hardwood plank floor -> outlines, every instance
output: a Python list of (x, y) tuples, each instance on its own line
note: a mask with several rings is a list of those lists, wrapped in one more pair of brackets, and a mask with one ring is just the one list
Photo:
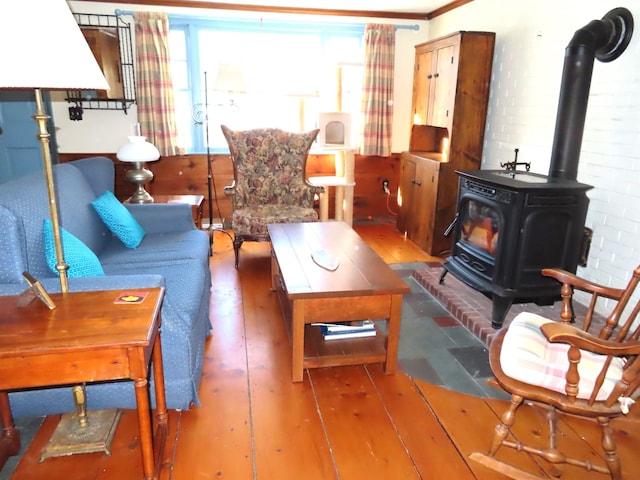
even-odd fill
[[(201, 406), (186, 412), (170, 412), (170, 433), (160, 479), (169, 480), (192, 480), (225, 478), (233, 480), (366, 479), (501, 479), (506, 478), (467, 459), (470, 452), (487, 450), (495, 422), (507, 402), (463, 395), (403, 375), (384, 375), (380, 364), (307, 370), (302, 383), (292, 383), (290, 346), (275, 294), (270, 291), (270, 254), (268, 244), (244, 243), (239, 269), (235, 270), (231, 244), (226, 236), (216, 232), (211, 262), (213, 283), (211, 305), (213, 334), (207, 343), (205, 366), (200, 391)], [(12, 478), (17, 479), (49, 478), (80, 479), (141, 479), (141, 465), (135, 413), (126, 411), (116, 433), (111, 456), (94, 454), (37, 461), (57, 421), (56, 415), (46, 420)], [(387, 263), (435, 260), (388, 225), (357, 225), (356, 230)], [(636, 417), (615, 424), (626, 478), (631, 479), (640, 466), (636, 452), (640, 444), (640, 428)], [(598, 450), (599, 434), (591, 423), (569, 419), (563, 426), (563, 441), (573, 442), (575, 448)], [(522, 454), (505, 450), (501, 457), (531, 471), (556, 473), (547, 466), (542, 469)], [(540, 414), (532, 410), (519, 434), (544, 435)], [(606, 477), (571, 467), (562, 470), (562, 478), (587, 480)]]

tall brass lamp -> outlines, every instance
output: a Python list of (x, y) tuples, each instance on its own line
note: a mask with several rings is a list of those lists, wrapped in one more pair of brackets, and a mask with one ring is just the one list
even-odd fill
[[(0, 89), (17, 90), (34, 90), (36, 109), (34, 117), (38, 128), (37, 137), (40, 141), (56, 254), (56, 267), (59, 273), (62, 292), (68, 292), (67, 269), (62, 246), (55, 187), (52, 171), (50, 145), (50, 135), (47, 130), (47, 121), (50, 117), (44, 112), (41, 90), (108, 90), (109, 86), (65, 0), (21, 0), (3, 3), (0, 18)], [(78, 414), (80, 421), (86, 423), (86, 407), (84, 403), (84, 386), (75, 386), (74, 397), (82, 410)]]

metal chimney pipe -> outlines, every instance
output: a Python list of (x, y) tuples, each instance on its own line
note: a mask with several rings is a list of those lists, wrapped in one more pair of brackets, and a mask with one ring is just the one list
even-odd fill
[(633, 32), (633, 16), (626, 8), (621, 7), (612, 10), (605, 15), (602, 20), (594, 20), (576, 32), (566, 48), (554, 137), (548, 177), (572, 180), (576, 180), (594, 62), (595, 58), (603, 62), (610, 62), (622, 54), (628, 45)]

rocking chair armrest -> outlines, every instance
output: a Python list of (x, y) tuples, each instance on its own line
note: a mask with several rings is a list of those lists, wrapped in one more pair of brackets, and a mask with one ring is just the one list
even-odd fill
[(603, 355), (619, 356), (640, 355), (640, 342), (632, 342), (622, 343), (598, 338), (580, 329), (570, 325), (561, 323), (550, 322), (540, 327), (542, 332), (549, 342), (554, 343), (565, 343), (580, 349)]
[(560, 269), (548, 269), (542, 269), (542, 275), (554, 278), (561, 283), (570, 285), (582, 290), (609, 298), (614, 299), (620, 299), (624, 291), (623, 289), (614, 288), (595, 283), (580, 277), (570, 272)]

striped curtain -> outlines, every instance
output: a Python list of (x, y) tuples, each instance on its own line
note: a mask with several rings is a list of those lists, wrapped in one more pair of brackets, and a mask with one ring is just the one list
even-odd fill
[(182, 153), (177, 140), (178, 136), (175, 115), (174, 100), (170, 61), (169, 38), (169, 22), (166, 14), (149, 12), (135, 12), (136, 76), (136, 90), (138, 119), (141, 129), (141, 134), (157, 147), (163, 157)]
[(361, 136), (362, 136), (361, 153), (367, 155), (375, 155), (388, 156), (391, 152), (392, 123), (393, 113), (393, 93), (395, 49), (395, 26), (390, 24), (367, 24), (365, 30), (365, 50), (362, 111), (363, 116)]

